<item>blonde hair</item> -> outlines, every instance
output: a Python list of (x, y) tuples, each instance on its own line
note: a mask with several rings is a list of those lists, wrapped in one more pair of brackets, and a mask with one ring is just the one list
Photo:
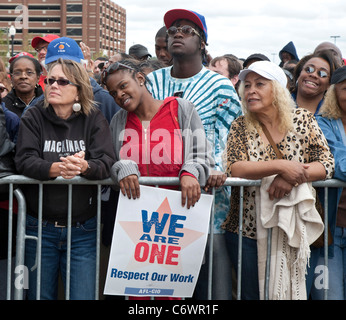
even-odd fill
[(336, 93), (335, 90), (335, 86), (334, 84), (330, 86), (325, 95), (324, 101), (321, 107), (319, 114), (324, 117), (326, 118), (333, 119), (338, 119), (342, 116), (340, 109), (337, 99)]
[[(90, 113), (95, 107), (94, 97), (88, 74), (85, 69), (82, 65), (72, 60), (66, 60), (59, 58), (58, 60), (50, 65), (47, 77), (48, 78), (51, 72), (56, 65), (61, 65), (63, 73), (65, 74), (66, 78), (77, 85), (79, 100), (78, 102), (81, 104), (81, 112), (85, 114), (85, 115), (89, 115)], [(44, 106), (48, 107), (49, 104), (46, 97), (46, 90), (45, 93), (45, 101)]]
[(0, 56), (0, 72), (6, 72), (6, 67), (4, 62)]
[[(278, 111), (280, 121), (279, 128), (280, 132), (286, 132), (294, 127), (292, 122), (293, 116), (293, 112), (292, 112), (295, 108), (295, 104), (288, 90), (275, 80), (271, 80), (270, 83), (272, 87), (273, 99), (272, 104), (274, 108)], [(242, 107), (246, 126), (251, 130), (255, 128), (258, 131), (262, 131), (261, 126), (255, 114), (249, 111), (246, 103), (244, 91), (246, 82), (242, 81), (239, 87), (239, 93), (242, 103)]]

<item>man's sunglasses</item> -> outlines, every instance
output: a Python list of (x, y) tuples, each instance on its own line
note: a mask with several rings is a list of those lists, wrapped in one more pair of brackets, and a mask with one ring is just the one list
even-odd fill
[(109, 66), (102, 72), (101, 79), (102, 84), (106, 85), (107, 79), (109, 75), (110, 75), (118, 70), (124, 69), (128, 69), (133, 71), (137, 71), (131, 67), (121, 63), (117, 62), (115, 62)]
[[(317, 70), (317, 73), (320, 78), (325, 78), (329, 76), (327, 72), (323, 70)], [(312, 66), (306, 66), (308, 67), (304, 68), (305, 72), (309, 74), (313, 73), (314, 71), (315, 73), (316, 68)]]
[(75, 86), (79, 87), (78, 85), (74, 83), (67, 79), (56, 79), (50, 78), (46, 78), (45, 77), (44, 82), (46, 85), (50, 85), (50, 86), (54, 84), (56, 81), (59, 86), (66, 86), (70, 84)]
[(193, 35), (195, 34), (201, 38), (201, 36), (198, 31), (197, 31), (192, 27), (188, 25), (183, 25), (185, 26), (179, 27), (172, 26), (166, 31), (168, 36), (172, 37), (176, 35), (177, 32), (181, 32), (183, 34), (188, 36)]
[(43, 51), (47, 52), (47, 49), (48, 45), (43, 46), (38, 48), (35, 48), (35, 51), (39, 53), (41, 50), (45, 50)]

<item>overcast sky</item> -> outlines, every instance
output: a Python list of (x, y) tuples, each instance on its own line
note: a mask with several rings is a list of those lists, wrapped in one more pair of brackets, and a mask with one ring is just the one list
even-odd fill
[[(241, 58), (245, 58), (253, 53), (263, 53), (274, 62), (279, 63), (278, 52), (290, 41), (294, 42), (299, 58), (313, 51), (318, 44), (325, 41), (334, 43), (336, 39), (336, 44), (346, 57), (346, 0), (292, 0), (288, 1), (272, 0), (182, 0), (169, 1), (159, 0), (112, 0), (126, 10), (127, 18), (127, 34), (126, 41), (127, 53), (129, 47), (134, 44), (139, 43), (147, 47), (150, 53), (155, 57), (154, 37), (159, 28), (163, 26), (163, 16), (168, 10), (179, 8), (193, 10), (205, 16), (208, 30), (208, 45), (207, 49), (213, 57), (227, 53), (231, 53)], [(335, 39), (330, 36), (341, 36)]]

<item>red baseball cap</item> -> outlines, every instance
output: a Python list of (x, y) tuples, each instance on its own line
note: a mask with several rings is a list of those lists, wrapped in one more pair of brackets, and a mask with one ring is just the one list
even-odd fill
[(48, 43), (49, 43), (54, 40), (58, 38), (59, 38), (59, 36), (55, 34), (48, 34), (42, 37), (38, 36), (33, 38), (31, 44), (34, 49), (35, 49), (39, 42), (42, 40)]
[(32, 54), (25, 52), (21, 52), (14, 56), (9, 59), (9, 63), (10, 63), (15, 59), (22, 56), (27, 56), (31, 58), (32, 58), (36, 59), (35, 58)]
[(164, 18), (164, 22), (167, 29), (172, 26), (173, 22), (177, 20), (184, 19), (189, 20), (191, 21), (202, 29), (205, 35), (205, 38), (207, 42), (208, 35), (206, 22), (204, 16), (194, 11), (183, 9), (172, 9), (165, 13)]

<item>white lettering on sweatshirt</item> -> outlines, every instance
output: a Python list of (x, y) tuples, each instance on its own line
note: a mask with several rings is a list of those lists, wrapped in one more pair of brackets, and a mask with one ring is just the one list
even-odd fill
[(83, 140), (70, 140), (66, 139), (61, 141), (50, 140), (46, 140), (45, 139), (43, 152), (58, 153), (75, 153), (86, 150), (85, 145), (85, 141)]

